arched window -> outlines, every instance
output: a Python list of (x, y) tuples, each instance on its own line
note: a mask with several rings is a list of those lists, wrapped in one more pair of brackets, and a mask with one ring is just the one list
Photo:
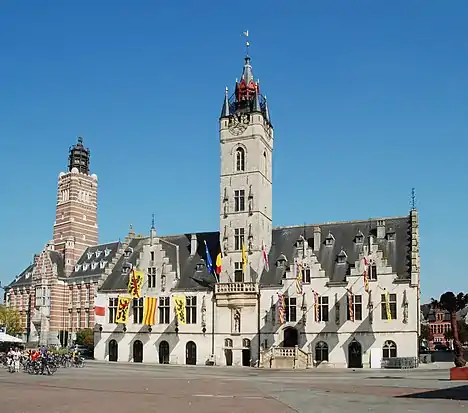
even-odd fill
[(384, 343), (383, 347), (383, 351), (382, 355), (384, 359), (392, 358), (396, 358), (397, 356), (397, 348), (396, 343), (390, 340), (389, 340)]
[(226, 340), (225, 338), (225, 347), (227, 348), (231, 348), (233, 347), (233, 343), (232, 339), (227, 338)]
[(319, 362), (328, 361), (329, 361), (329, 351), (328, 346), (325, 342), (321, 341), (316, 344), (315, 349), (315, 361)]
[(250, 348), (251, 344), (250, 340), (246, 338), (244, 338), (242, 342), (244, 348)]
[(245, 151), (242, 147), (238, 147), (236, 150), (236, 171), (245, 171)]

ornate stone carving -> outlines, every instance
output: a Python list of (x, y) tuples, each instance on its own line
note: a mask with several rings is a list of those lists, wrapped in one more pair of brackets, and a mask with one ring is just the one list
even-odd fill
[(403, 299), (403, 323), (407, 324), (408, 322), (408, 303), (406, 290), (404, 290)]
[(241, 330), (241, 313), (240, 309), (237, 308), (232, 310), (232, 316), (233, 314), (232, 321), (232, 333), (235, 334), (240, 334)]

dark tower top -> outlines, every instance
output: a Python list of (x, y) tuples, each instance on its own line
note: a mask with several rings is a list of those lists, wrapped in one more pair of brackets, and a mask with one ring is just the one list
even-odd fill
[(255, 82), (252, 69), (250, 56), (246, 56), (242, 75), (240, 81), (236, 81), (235, 92), (230, 97), (226, 94), (221, 114), (221, 118), (243, 113), (250, 113), (257, 112), (262, 113), (267, 122), (271, 123), (269, 111), (266, 97), (261, 94), (260, 89), (259, 81)]
[(83, 144), (83, 138), (78, 137), (77, 143), (69, 149), (69, 156), (68, 171), (71, 172), (73, 168), (77, 168), (79, 172), (85, 174), (89, 175), (90, 159), (90, 153), (89, 149), (85, 148)]

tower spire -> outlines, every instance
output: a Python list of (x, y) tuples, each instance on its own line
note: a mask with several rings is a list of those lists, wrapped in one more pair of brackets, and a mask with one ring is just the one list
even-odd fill
[(69, 153), (69, 158), (68, 171), (71, 172), (76, 168), (76, 172), (79, 172), (84, 174), (89, 175), (90, 167), (90, 153), (89, 149), (85, 148), (83, 144), (83, 137), (78, 137), (75, 145), (70, 148)]

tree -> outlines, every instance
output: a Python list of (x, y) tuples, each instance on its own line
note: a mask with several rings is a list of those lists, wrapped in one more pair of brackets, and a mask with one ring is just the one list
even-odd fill
[[(457, 321), (458, 326), (458, 330), (460, 342), (464, 343), (468, 342), (468, 326), (464, 321), (460, 320)], [(444, 333), (446, 340), (453, 340), (454, 338), (453, 332), (452, 330), (448, 330), (448, 331)]]
[(443, 293), (438, 301), (433, 299), (431, 301), (432, 308), (437, 308), (449, 312), (450, 316), (451, 328), (453, 336), (453, 342), (455, 359), (454, 362), (456, 367), (463, 367), (467, 364), (463, 357), (463, 348), (460, 339), (459, 330), (457, 320), (457, 312), (465, 308), (468, 304), (468, 295), (461, 292), (457, 295), (450, 291)]
[(76, 338), (75, 340), (76, 344), (81, 345), (85, 345), (91, 347), (95, 346), (94, 345), (94, 333), (92, 329), (88, 328), (87, 329), (79, 330), (76, 334)]
[(433, 338), (429, 325), (425, 324), (421, 324), (421, 328), (420, 339), (421, 340), (431, 341)]
[(16, 310), (12, 308), (4, 306), (5, 305), (0, 305), (0, 326), (6, 326), (6, 333), (12, 336), (16, 336), (22, 334), (23, 332), (20, 313)]

